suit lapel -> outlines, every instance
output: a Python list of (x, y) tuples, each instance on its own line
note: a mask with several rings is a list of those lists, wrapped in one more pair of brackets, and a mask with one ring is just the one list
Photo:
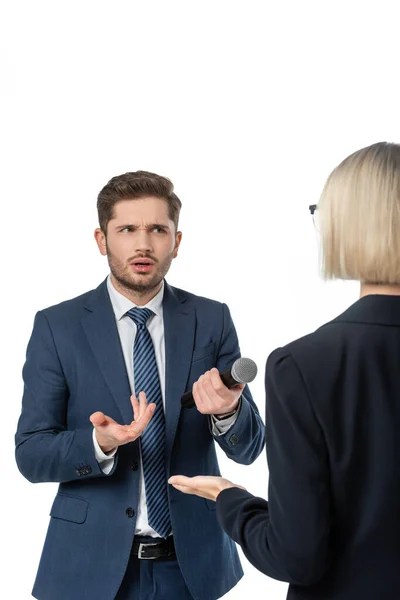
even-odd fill
[(170, 453), (174, 439), (181, 409), (181, 398), (185, 391), (190, 369), (194, 342), (195, 326), (195, 312), (186, 300), (186, 296), (165, 283), (163, 306), (166, 366), (166, 396), (165, 400), (166, 410), (166, 442), (167, 454)]
[(122, 417), (122, 423), (127, 424), (131, 422), (133, 417), (130, 401), (130, 388), (116, 322), (108, 292), (106, 282), (103, 282), (89, 297), (85, 307), (85, 313), (82, 319), (82, 324), (92, 351), (95, 357), (101, 372), (114, 398)]
[[(195, 328), (195, 313), (192, 307), (187, 303), (185, 295), (171, 287), (165, 282), (163, 305), (166, 366), (165, 371), (166, 383), (165, 387), (166, 421), (166, 437), (167, 453), (171, 450), (175, 435), (181, 408), (181, 398), (185, 391), (190, 369), (194, 342)], [(99, 287), (90, 294), (85, 306), (85, 313), (82, 319), (82, 324), (90, 346), (107, 385), (113, 396), (121, 414), (123, 423), (130, 423), (132, 419), (132, 408), (129, 400), (131, 392), (115, 318), (105, 281)]]

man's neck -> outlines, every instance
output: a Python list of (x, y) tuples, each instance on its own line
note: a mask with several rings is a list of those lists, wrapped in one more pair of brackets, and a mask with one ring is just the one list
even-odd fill
[(161, 281), (159, 285), (155, 288), (142, 293), (138, 293), (120, 284), (115, 278), (112, 273), (110, 276), (111, 282), (113, 286), (117, 291), (136, 305), (139, 306), (144, 306), (158, 294), (162, 286), (163, 282)]
[(374, 295), (378, 294), (383, 295), (387, 295), (400, 296), (400, 285), (379, 284), (375, 284), (361, 283), (360, 290), (360, 298), (369, 295)]

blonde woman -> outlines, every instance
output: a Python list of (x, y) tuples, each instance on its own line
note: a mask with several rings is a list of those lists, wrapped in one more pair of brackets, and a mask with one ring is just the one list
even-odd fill
[[(328, 178), (318, 206), (309, 207), (318, 217), (325, 279), (360, 280), (360, 298), (342, 314), (316, 331), (273, 352), (268, 360), (266, 370), (266, 432), (269, 473), (269, 498), (268, 502), (221, 478), (173, 476), (169, 481), (181, 491), (215, 500), (219, 522), (227, 534), (240, 544), (248, 560), (266, 575), (289, 583), (288, 600), (400, 600), (400, 221), (400, 145), (379, 142), (354, 153), (343, 161)], [(206, 393), (209, 374), (197, 386), (197, 394)]]

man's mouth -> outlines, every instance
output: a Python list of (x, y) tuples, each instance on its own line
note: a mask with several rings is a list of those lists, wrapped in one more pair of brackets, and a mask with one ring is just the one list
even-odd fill
[(152, 268), (154, 264), (154, 262), (150, 259), (142, 258), (138, 258), (133, 261), (130, 265), (134, 272), (144, 273), (149, 272)]

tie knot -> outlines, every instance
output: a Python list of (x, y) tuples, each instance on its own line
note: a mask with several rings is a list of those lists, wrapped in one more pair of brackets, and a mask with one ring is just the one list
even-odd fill
[(137, 327), (145, 327), (148, 320), (150, 316), (154, 314), (152, 310), (145, 308), (133, 307), (135, 308), (130, 309), (126, 314), (136, 323)]

